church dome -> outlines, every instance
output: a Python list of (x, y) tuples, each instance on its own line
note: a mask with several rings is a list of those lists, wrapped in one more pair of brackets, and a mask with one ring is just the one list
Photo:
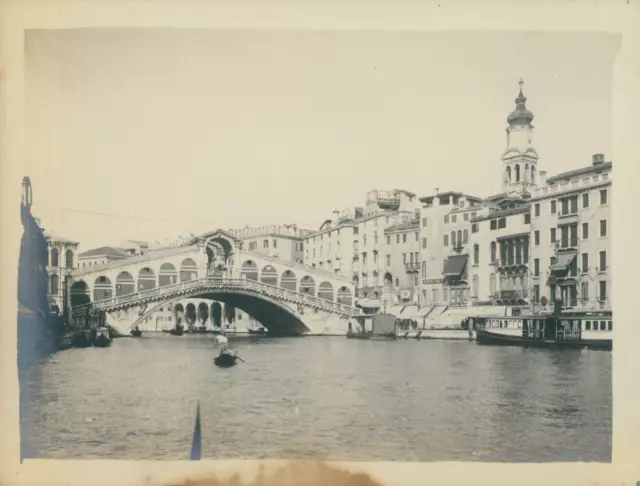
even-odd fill
[(514, 111), (510, 113), (507, 119), (510, 126), (519, 125), (529, 125), (534, 117), (533, 113), (526, 109), (526, 102), (527, 98), (523, 94), (522, 89), (523, 81), (519, 80), (520, 88), (519, 94), (515, 101), (516, 107)]

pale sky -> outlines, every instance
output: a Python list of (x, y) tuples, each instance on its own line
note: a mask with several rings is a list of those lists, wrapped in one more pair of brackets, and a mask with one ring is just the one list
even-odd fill
[(153, 240), (216, 229), (258, 224), (294, 223), (314, 229), (335, 209), (364, 205), (367, 190), (401, 188), (423, 195), (439, 190), (456, 190), (483, 197), (500, 191), (501, 155), (506, 145), (506, 118), (515, 105), (519, 79), (523, 77), (528, 109), (534, 113), (534, 144), (540, 156), (539, 168), (550, 175), (590, 164), (592, 153), (611, 154), (612, 94), (613, 67), (620, 38), (604, 34), (570, 33), (445, 33), (140, 29), (82, 29), (63, 31), (31, 31), (26, 40), (27, 171), (34, 189), (34, 212), (49, 232), (81, 242), (81, 251), (127, 239)]

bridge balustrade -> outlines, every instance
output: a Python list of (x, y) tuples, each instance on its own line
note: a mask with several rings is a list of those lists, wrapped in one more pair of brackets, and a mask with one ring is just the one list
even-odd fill
[(238, 278), (202, 277), (204, 278), (187, 281), (114, 297), (74, 307), (73, 314), (75, 315), (84, 313), (87, 309), (104, 310), (126, 304), (139, 302), (181, 292), (200, 287), (210, 288), (239, 289), (247, 289), (261, 292), (271, 297), (275, 297), (284, 300), (315, 305), (323, 309), (351, 315), (362, 312), (350, 306), (304, 293), (267, 284), (254, 280)]

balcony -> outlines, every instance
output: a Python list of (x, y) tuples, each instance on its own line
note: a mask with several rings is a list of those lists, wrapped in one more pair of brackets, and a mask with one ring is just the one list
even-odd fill
[(419, 273), (420, 269), (420, 263), (418, 262), (414, 263), (412, 262), (410, 263), (405, 263), (405, 272), (408, 273)]
[(560, 210), (557, 214), (558, 216), (559, 224), (564, 224), (577, 223), (579, 219), (577, 209), (575, 211), (573, 210), (564, 211)]
[(577, 237), (575, 238), (569, 238), (559, 241), (555, 242), (555, 248), (556, 252), (570, 251), (574, 251), (578, 249), (578, 241)]
[(496, 296), (496, 300), (504, 302), (507, 301), (527, 301), (528, 297), (528, 290), (502, 290), (497, 292)]

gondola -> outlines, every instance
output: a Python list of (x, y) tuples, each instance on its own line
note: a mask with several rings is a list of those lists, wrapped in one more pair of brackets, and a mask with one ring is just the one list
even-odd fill
[(223, 351), (214, 358), (214, 364), (219, 367), (231, 367), (235, 365), (238, 358), (237, 356), (227, 351)]
[(138, 328), (135, 328), (130, 331), (131, 336), (135, 337), (139, 337), (142, 335), (142, 331)]

